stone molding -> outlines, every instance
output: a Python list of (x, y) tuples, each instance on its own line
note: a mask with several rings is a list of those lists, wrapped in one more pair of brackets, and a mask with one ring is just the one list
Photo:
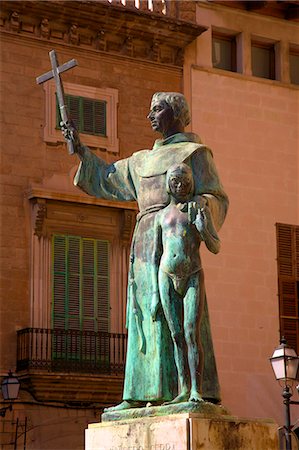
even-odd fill
[[(116, 206), (113, 202), (100, 201), (98, 205), (87, 205), (83, 203), (70, 201), (67, 196), (61, 197), (55, 200), (55, 196), (51, 198), (43, 197), (41, 192), (38, 194), (31, 191), (28, 197), (33, 202), (33, 214), (32, 218), (34, 235), (39, 238), (44, 237), (49, 237), (53, 232), (65, 230), (86, 229), (86, 232), (92, 231), (92, 235), (98, 229), (97, 233), (100, 237), (102, 233), (108, 236), (118, 234), (123, 245), (129, 245), (135, 224), (136, 213), (134, 205), (127, 205), (121, 202), (116, 202)], [(105, 211), (111, 211), (106, 214)], [(110, 208), (114, 208), (112, 212)]]
[[(98, 2), (89, 2), (86, 8), (86, 2), (76, 1), (76, 9), (70, 1), (57, 1), (39, 2), (29, 1), (15, 2), (1, 1), (0, 28), (2, 32), (16, 35), (25, 36), (49, 42), (53, 45), (61, 44), (130, 57), (169, 65), (183, 67), (184, 48), (204, 31), (205, 27), (195, 24), (195, 3), (187, 1), (180, 2), (180, 6), (176, 6), (175, 16), (168, 16), (163, 14), (159, 5), (154, 2), (154, 12), (142, 8), (142, 6), (138, 9), (128, 3), (126, 7), (120, 3), (104, 1)], [(170, 2), (169, 11), (173, 9), (172, 2)], [(185, 16), (189, 21), (180, 18)]]
[[(117, 122), (118, 90), (110, 88), (98, 88), (90, 86), (86, 86), (65, 82), (64, 87), (65, 93), (76, 96), (80, 96), (90, 98), (97, 100), (102, 100), (106, 102), (106, 128), (107, 134), (105, 137), (96, 135), (84, 134), (84, 144), (90, 148), (105, 150), (115, 154), (119, 153), (119, 140), (117, 134), (118, 127)], [(56, 87), (54, 81), (52, 80), (43, 85), (45, 96), (46, 114), (44, 132), (44, 141), (51, 144), (65, 143), (61, 131), (56, 128), (56, 95), (55, 97)]]

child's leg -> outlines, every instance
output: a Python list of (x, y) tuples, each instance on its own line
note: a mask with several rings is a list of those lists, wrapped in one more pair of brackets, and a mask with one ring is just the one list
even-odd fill
[(174, 290), (171, 278), (164, 272), (160, 268), (158, 277), (159, 283), (159, 289), (163, 310), (167, 321), (174, 345), (174, 354), (180, 386), (180, 393), (171, 403), (176, 403), (185, 401), (189, 398), (188, 379), (188, 370), (184, 353), (184, 338), (182, 320), (183, 300)]
[[(191, 381), (191, 391), (189, 401), (202, 401), (202, 398), (200, 394), (200, 357), (199, 352), (200, 348), (199, 335), (198, 328), (199, 330), (199, 324), (201, 313), (202, 299), (203, 276), (203, 272), (201, 271), (192, 275), (189, 280), (186, 293), (184, 299), (184, 330), (185, 338), (188, 350), (188, 359)], [(202, 276), (202, 282), (200, 281)]]

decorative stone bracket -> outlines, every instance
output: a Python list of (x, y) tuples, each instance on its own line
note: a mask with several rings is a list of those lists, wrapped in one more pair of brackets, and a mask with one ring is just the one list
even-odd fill
[(121, 230), (121, 240), (124, 244), (128, 244), (130, 242), (135, 224), (136, 220), (136, 212), (131, 210), (126, 210), (126, 208), (123, 212), (122, 216), (123, 218)]
[(40, 238), (41, 236), (45, 235), (44, 228), (45, 220), (47, 211), (46, 200), (44, 199), (37, 199), (37, 200), (34, 206), (33, 223), (34, 221), (34, 234)]

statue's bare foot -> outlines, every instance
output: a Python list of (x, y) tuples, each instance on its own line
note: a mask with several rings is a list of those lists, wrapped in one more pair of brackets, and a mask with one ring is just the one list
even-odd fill
[(119, 411), (132, 408), (136, 408), (144, 406), (144, 402), (138, 401), (129, 401), (125, 400), (119, 404), (118, 405), (107, 408), (104, 409), (104, 412), (110, 412)]
[(187, 401), (189, 396), (189, 392), (183, 392), (180, 394), (171, 401), (163, 403), (163, 405), (166, 405), (180, 403), (185, 402)]
[(189, 402), (204, 402), (204, 401), (200, 394), (196, 391), (191, 391), (190, 397), (189, 398)]

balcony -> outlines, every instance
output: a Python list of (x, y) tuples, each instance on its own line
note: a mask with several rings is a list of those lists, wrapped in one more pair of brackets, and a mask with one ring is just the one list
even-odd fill
[(32, 328), (26, 328), (17, 332), (17, 371), (24, 389), (28, 390), (39, 401), (51, 400), (69, 402), (94, 402), (102, 404), (103, 406), (117, 402), (121, 399), (125, 362), (127, 337), (125, 334), (69, 330)]

